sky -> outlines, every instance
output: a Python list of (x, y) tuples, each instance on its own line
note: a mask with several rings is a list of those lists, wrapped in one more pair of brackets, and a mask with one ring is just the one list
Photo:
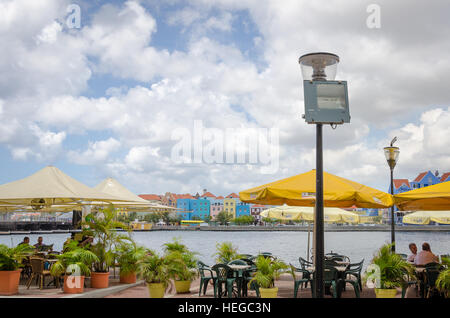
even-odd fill
[[(389, 185), (389, 169), (382, 150), (396, 135), (400, 156), (394, 173), (396, 178), (414, 179), (420, 172), (438, 170), (440, 174), (450, 171), (450, 87), (446, 80), (450, 72), (449, 1), (328, 0), (324, 1), (274, 0), (140, 0), (120, 1), (0, 0), (0, 184), (23, 178), (49, 165), (54, 165), (72, 177), (92, 187), (108, 177), (115, 178), (134, 193), (200, 193), (205, 189), (217, 195), (224, 195), (315, 169), (315, 127), (304, 122), (303, 82), (298, 59), (303, 54), (320, 51), (336, 53), (340, 58), (336, 79), (347, 81), (351, 122), (337, 127), (324, 126), (324, 171), (386, 191)], [(256, 133), (258, 139), (249, 139), (252, 133)]]

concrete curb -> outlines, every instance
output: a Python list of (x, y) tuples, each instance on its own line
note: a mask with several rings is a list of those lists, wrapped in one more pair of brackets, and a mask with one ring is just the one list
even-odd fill
[(122, 284), (102, 289), (98, 289), (80, 294), (76, 294), (60, 297), (63, 298), (103, 298), (112, 294), (114, 294), (130, 288), (135, 287), (145, 282), (142, 280), (140, 280), (133, 284)]

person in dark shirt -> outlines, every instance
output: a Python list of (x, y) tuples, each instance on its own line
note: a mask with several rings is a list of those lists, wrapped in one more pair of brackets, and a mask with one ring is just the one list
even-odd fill
[(24, 237), (23, 241), (22, 242), (18, 244), (18, 246), (26, 244), (27, 245), (29, 245), (30, 241), (30, 238), (28, 237)]

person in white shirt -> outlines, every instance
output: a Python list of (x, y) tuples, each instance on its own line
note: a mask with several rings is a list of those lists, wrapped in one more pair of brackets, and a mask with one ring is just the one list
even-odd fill
[(414, 264), (417, 265), (425, 265), (429, 263), (439, 263), (439, 261), (438, 257), (431, 252), (431, 249), (429, 244), (427, 243), (423, 243), (422, 246), (422, 251), (419, 252), (416, 256), (414, 260)]
[(412, 254), (411, 254), (407, 257), (407, 261), (411, 263), (414, 263), (415, 258), (417, 254), (417, 247), (415, 243), (410, 243), (409, 246), (409, 248)]

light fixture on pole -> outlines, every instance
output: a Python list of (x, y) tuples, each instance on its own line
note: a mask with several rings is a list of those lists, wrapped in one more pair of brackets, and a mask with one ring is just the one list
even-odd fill
[[(397, 141), (397, 137), (394, 137), (390, 144), (390, 146), (384, 148), (384, 151), (386, 159), (390, 168), (390, 192), (392, 196), (394, 193), (393, 172), (399, 157), (400, 152), (398, 147), (394, 147), (393, 144)], [(392, 206), (391, 209), (391, 235), (392, 251), (395, 252), (395, 227), (394, 206)]]
[(317, 298), (324, 298), (324, 283), (323, 279), (324, 269), (324, 216), (323, 193), (323, 162), (322, 129), (323, 124), (328, 124), (335, 125), (350, 121), (350, 117), (348, 105), (348, 100), (347, 85), (346, 81), (334, 81), (339, 61), (339, 56), (331, 53), (320, 52), (302, 55), (299, 59), (303, 78), (305, 110), (305, 114), (303, 117), (308, 124), (316, 124), (316, 192), (314, 230), (314, 253), (313, 251), (315, 271), (314, 275), (315, 293)]

